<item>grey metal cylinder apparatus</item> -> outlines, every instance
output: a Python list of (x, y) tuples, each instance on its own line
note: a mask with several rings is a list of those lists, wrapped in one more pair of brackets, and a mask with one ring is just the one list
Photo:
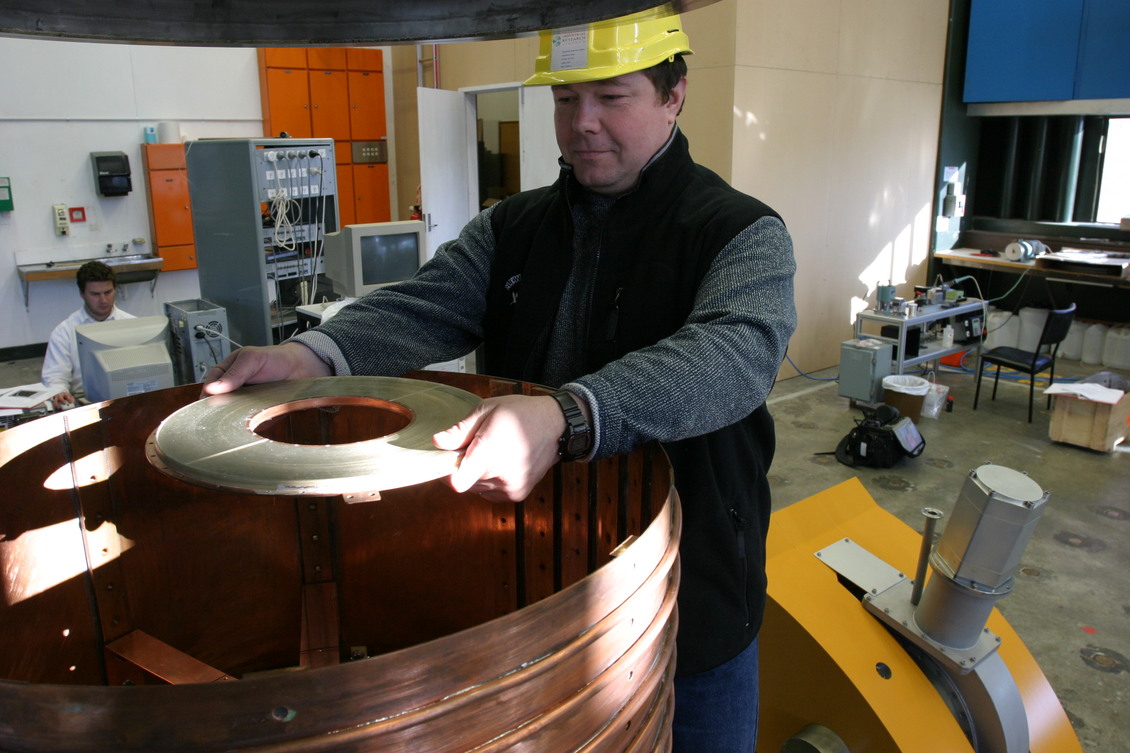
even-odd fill
[(1027, 475), (1003, 466), (985, 464), (971, 471), (962, 486), (949, 521), (930, 559), (932, 574), (914, 613), (915, 624), (932, 640), (945, 646), (962, 649), (975, 645), (997, 600), (1011, 592), (1020, 559), (1038, 523), (1049, 494)]

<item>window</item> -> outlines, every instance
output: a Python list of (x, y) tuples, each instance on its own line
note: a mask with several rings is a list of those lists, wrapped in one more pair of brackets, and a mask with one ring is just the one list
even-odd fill
[(1022, 115), (981, 118), (979, 154), (976, 171), (977, 186), (970, 211), (975, 216), (1043, 222), (1070, 223), (1119, 223), (1121, 217), (1130, 212), (1130, 118), (1101, 116), (1057, 115)]
[(1105, 223), (1119, 223), (1122, 217), (1130, 215), (1130, 118), (1110, 118), (1104, 149), (1103, 162), (1095, 221)]

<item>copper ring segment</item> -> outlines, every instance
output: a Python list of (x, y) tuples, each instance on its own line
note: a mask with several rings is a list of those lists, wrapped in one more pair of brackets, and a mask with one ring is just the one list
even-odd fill
[[(0, 656), (0, 751), (391, 751), (669, 751), (680, 517), (669, 466), (659, 446), (649, 445), (619, 459), (557, 465), (522, 504), (499, 504), (453, 491), (443, 478), (382, 492), (380, 501), (349, 505), (342, 496), (251, 495), (184, 482), (154, 468), (146, 459), (145, 441), (165, 418), (196, 400), (200, 385), (189, 385), (81, 407), (0, 432)], [(282, 416), (275, 442), (357, 441), (352, 424), (370, 410), (322, 405)], [(546, 393), (535, 385), (474, 375), (420, 372), (412, 376), (479, 396)]]

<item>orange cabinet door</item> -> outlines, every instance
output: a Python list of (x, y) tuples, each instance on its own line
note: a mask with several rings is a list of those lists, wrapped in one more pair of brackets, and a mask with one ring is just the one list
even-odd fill
[(370, 48), (352, 48), (346, 48), (347, 65), (350, 70), (380, 71), (383, 70), (383, 55), (381, 50)]
[(143, 158), (146, 170), (162, 170), (185, 169), (186, 165), (184, 149), (184, 145), (179, 143), (159, 144), (151, 144), (147, 143), (143, 145)]
[(355, 223), (390, 222), (390, 199), (387, 164), (353, 164), (353, 179), (356, 210)]
[(158, 254), (163, 260), (162, 271), (176, 271), (198, 268), (194, 245), (176, 246), (158, 248)]
[(273, 138), (284, 132), (295, 138), (311, 138), (310, 96), (307, 71), (303, 69), (280, 69), (270, 68), (265, 71), (264, 113), (265, 117), (264, 132)]
[(376, 72), (348, 71), (350, 124), (353, 141), (379, 140), (387, 136), (383, 74)]
[(326, 70), (309, 70), (312, 136), (319, 138), (331, 138), (341, 141), (350, 140), (350, 116), (347, 79), (345, 72)]
[(347, 56), (346, 49), (338, 47), (314, 47), (306, 48), (307, 60), (307, 68), (312, 69), (321, 69), (342, 70), (346, 69)]
[(194, 239), (187, 173), (183, 170), (153, 170), (148, 175), (152, 200), (153, 227), (155, 236), (154, 242), (158, 247), (194, 244)]
[(337, 203), (339, 215), (340, 226), (357, 224), (353, 175), (353, 166), (349, 164), (338, 164), (336, 169)]
[(264, 67), (283, 68), (294, 68), (303, 69), (307, 67), (307, 48), (262, 48), (261, 53), (261, 60)]

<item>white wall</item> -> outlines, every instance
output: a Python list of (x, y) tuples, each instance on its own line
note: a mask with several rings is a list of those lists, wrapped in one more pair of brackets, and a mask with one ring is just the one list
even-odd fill
[[(733, 186), (768, 203), (783, 216), (792, 236), (797, 260), (796, 292), (799, 320), (788, 354), (800, 368), (809, 371), (838, 364), (840, 343), (851, 336), (855, 313), (874, 304), (876, 285), (890, 281), (908, 298), (914, 284), (924, 284), (933, 230), (933, 201), (949, 3), (930, 0), (723, 0), (683, 15), (695, 54), (689, 60), (688, 107), (680, 119), (696, 159), (720, 172)], [(718, 133), (720, 123), (727, 121), (728, 133)], [(787, 364), (781, 375), (796, 375)]]
[(856, 313), (874, 305), (877, 284), (895, 283), (901, 296), (912, 297), (912, 285), (924, 283), (933, 230), (933, 187), (938, 141), (949, 4), (932, 0), (902, 0), (882, 3), (858, 0), (804, 0), (800, 2), (741, 3), (737, 18), (737, 70), (734, 101), (734, 186), (770, 201), (790, 225), (802, 274), (797, 276), (798, 330), (789, 351), (802, 368), (811, 369), (837, 364), (839, 342), (850, 337)]
[[(257, 60), (254, 49), (166, 47), (0, 38), (0, 145), (0, 175), (11, 179), (15, 211), (0, 213), (0, 295), (0, 349), (45, 342), (55, 324), (80, 305), (74, 280), (34, 282), (29, 287), (29, 304), (26, 310), (16, 264), (101, 257), (107, 244), (131, 243), (131, 251), (152, 252), (140, 148), (144, 127), (165, 121), (179, 123), (182, 138), (261, 137), (262, 129)], [(149, 282), (122, 286), (119, 304), (135, 315), (164, 314), (163, 302), (200, 297), (196, 271), (162, 272), (151, 295)], [(131, 162), (133, 189), (127, 196), (108, 198), (96, 194), (89, 153), (93, 151), (123, 151)], [(88, 221), (72, 224), (71, 236), (55, 236), (52, 222), (52, 204), (85, 208)], [(144, 246), (132, 245), (135, 238), (144, 239)]]

